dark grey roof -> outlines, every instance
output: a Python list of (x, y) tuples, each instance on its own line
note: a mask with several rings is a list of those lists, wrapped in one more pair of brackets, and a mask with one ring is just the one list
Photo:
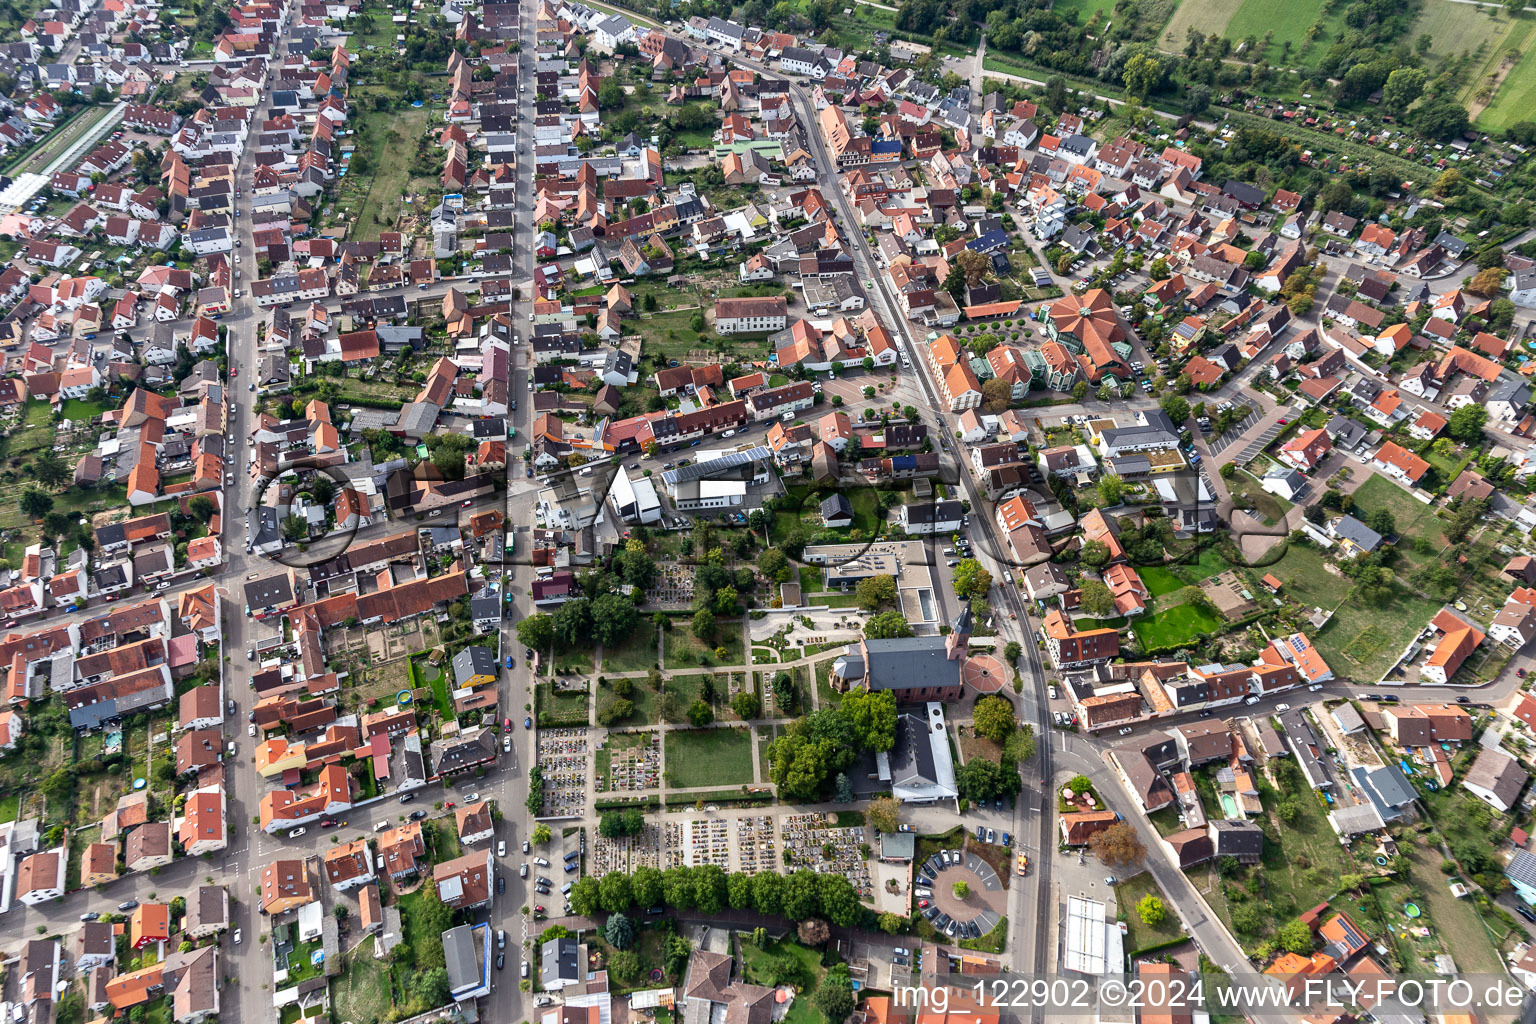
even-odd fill
[(244, 588), (245, 602), (253, 609), (286, 605), (293, 601), (292, 581), (287, 574), (280, 574), (267, 578), (246, 583)]
[(948, 743), (947, 731), (934, 732), (930, 729), (927, 713), (907, 712), (897, 717), (895, 742), (888, 755), (892, 786), (904, 790), (921, 791), (925, 795), (940, 797), (958, 793), (952, 763), (944, 763), (934, 750), (936, 743)]
[(488, 648), (476, 645), (463, 649), (451, 659), (456, 686), (463, 687), (468, 685), (468, 680), (477, 675), (488, 674), (494, 677), (497, 673), (497, 664), (495, 656)]
[(1338, 537), (1349, 540), (1367, 551), (1372, 551), (1381, 544), (1383, 539), (1380, 534), (1352, 516), (1347, 514), (1331, 524), (1331, 530)]
[(864, 643), (867, 654), (866, 683), (871, 689), (900, 691), (935, 686), (959, 685), (961, 681), (961, 662), (949, 660), (946, 648), (946, 638), (941, 636), (887, 639), (866, 639)]
[(924, 502), (911, 504), (904, 506), (906, 522), (910, 524), (927, 524), (958, 521), (963, 515), (963, 504), (957, 500), (935, 502)]
[(1411, 804), (1418, 796), (1403, 774), (1400, 768), (1394, 765), (1388, 765), (1369, 770), (1356, 769), (1356, 778), (1378, 806), (1395, 809)]
[(1370, 432), (1368, 427), (1351, 418), (1342, 416), (1333, 416), (1326, 425), (1325, 430), (1336, 446), (1349, 449), (1353, 449)]
[(482, 967), (476, 954), (474, 933), (471, 925), (459, 925), (441, 933), (447, 973), (451, 991), (475, 988), (482, 983)]
[(835, 518), (851, 518), (853, 513), (850, 502), (842, 493), (836, 493), (822, 500), (820, 504), (820, 515), (824, 521)]
[(496, 739), (494, 733), (484, 729), (473, 736), (461, 739), (455, 742), (435, 741), (430, 745), (435, 773), (440, 775), (496, 759)]
[(1210, 822), (1210, 826), (1214, 833), (1215, 856), (1250, 856), (1262, 854), (1264, 843), (1264, 834), (1259, 825), (1251, 821), (1218, 819)]
[(573, 938), (564, 937), (548, 940), (541, 947), (540, 981), (543, 988), (547, 990), (557, 986), (559, 982), (572, 982), (580, 980), (578, 959), (579, 947)]

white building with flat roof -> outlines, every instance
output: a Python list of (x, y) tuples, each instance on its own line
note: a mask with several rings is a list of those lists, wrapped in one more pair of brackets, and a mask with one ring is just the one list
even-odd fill
[(1107, 919), (1105, 903), (1076, 896), (1069, 896), (1067, 901), (1066, 932), (1063, 966), (1065, 970), (1092, 975), (1118, 975), (1123, 972), (1124, 960), (1123, 940), (1116, 922)]

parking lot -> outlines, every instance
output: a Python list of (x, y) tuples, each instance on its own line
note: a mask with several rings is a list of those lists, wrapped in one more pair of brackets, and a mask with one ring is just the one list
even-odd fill
[[(1259, 419), (1261, 414), (1257, 410), (1253, 410), (1220, 436), (1210, 441), (1208, 447), (1213, 455), (1218, 454), (1237, 442), (1246, 430), (1253, 426)], [(1268, 439), (1264, 442), (1267, 446), (1268, 440), (1273, 440), (1273, 435), (1269, 435)]]
[[(1006, 893), (1001, 880), (991, 866), (976, 854), (955, 850), (947, 850), (930, 857), (922, 864), (914, 885), (918, 909), (937, 931), (953, 938), (977, 938), (994, 930), (1006, 910)], [(955, 888), (962, 883), (965, 887), (963, 896)]]

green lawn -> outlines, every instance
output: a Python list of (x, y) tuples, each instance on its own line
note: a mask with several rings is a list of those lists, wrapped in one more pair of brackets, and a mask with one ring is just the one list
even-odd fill
[[(720, 620), (713, 645), (707, 646), (688, 630), (689, 619), (676, 619), (672, 630), (665, 633), (663, 639), (664, 656), (663, 667), (669, 669), (747, 664), (743, 635), (738, 621)], [(724, 648), (724, 657), (717, 656), (716, 648)]]
[(431, 689), (437, 709), (446, 719), (453, 719), (455, 715), (451, 691), (444, 669), (413, 659), (411, 663), (412, 687), (426, 686)]
[[(774, 542), (781, 543), (795, 529), (802, 526), (812, 532), (824, 530), (819, 510), (822, 499), (832, 495), (837, 488), (814, 489), (806, 485), (796, 485), (788, 489), (787, 498), (794, 500), (795, 504), (775, 512), (771, 535)], [(844, 492), (852, 509), (853, 519), (851, 527), (837, 528), (839, 532), (869, 537), (878, 534), (883, 519), (879, 504), (879, 493), (869, 488), (859, 488), (850, 493)]]
[(1115, 4), (1112, 0), (1059, 0), (1052, 8), (1053, 12), (1066, 16), (1076, 13), (1078, 25), (1086, 25), (1095, 13), (1103, 13), (1105, 20), (1112, 16)]
[[(668, 721), (675, 723), (688, 723), (687, 710), (697, 700), (701, 698), (703, 682), (712, 676), (701, 674), (693, 674), (672, 676), (667, 679), (663, 687), (664, 692), (670, 696), (673, 706), (673, 712)], [(711, 704), (718, 707), (720, 700), (719, 690), (723, 689), (723, 681), (718, 681), (715, 694)]]
[(1157, 597), (1177, 591), (1188, 584), (1170, 570), (1155, 566), (1139, 569), (1138, 573), (1152, 597)]
[[(1532, 54), (1529, 44), (1530, 26), (1530, 14), (1521, 16), (1522, 54), (1515, 66), (1502, 80), (1491, 103), (1477, 118), (1477, 124), (1492, 129), (1504, 128), (1517, 121), (1528, 119), (1530, 111), (1536, 104), (1536, 58)], [(1496, 48), (1495, 53), (1502, 53), (1512, 48), (1513, 32), (1501, 50)]]
[(665, 745), (666, 782), (670, 786), (682, 789), (751, 784), (753, 778), (751, 732), (744, 728), (719, 728), (699, 730), (673, 730), (666, 733)]
[(538, 722), (545, 727), (589, 725), (588, 694), (584, 691), (555, 693), (552, 683), (540, 682), (535, 687), (535, 705)]
[(7, 793), (0, 797), (0, 824), (16, 821), (19, 815), (20, 795), (13, 793)]
[[(1173, 907), (1149, 872), (1144, 871), (1134, 877), (1119, 883), (1115, 888), (1119, 918), (1126, 923), (1128, 931), (1123, 944), (1128, 955), (1140, 949), (1186, 936)], [(1155, 925), (1149, 925), (1143, 922), (1138, 912), (1138, 904), (1147, 895), (1163, 901), (1165, 914), (1162, 921)]]
[(391, 990), (388, 965), (372, 956), (372, 943), (367, 943), (347, 956), (345, 969), (332, 985), (337, 1019), (351, 1021), (355, 1024), (378, 1024), (385, 1019), (391, 1007)]
[(612, 648), (604, 648), (602, 655), (602, 669), (607, 672), (622, 672), (645, 671), (657, 664), (656, 631), (647, 619), (641, 623), (624, 643)]
[(1183, 604), (1162, 611), (1150, 612), (1134, 619), (1131, 624), (1133, 630), (1144, 647), (1159, 647), (1181, 643), (1193, 638), (1200, 633), (1210, 633), (1221, 626), (1221, 618), (1195, 604)]
[[(1224, 36), (1238, 45), (1251, 35), (1259, 47), (1267, 33), (1273, 32), (1270, 44), (1261, 54), (1273, 64), (1314, 66), (1338, 39), (1344, 28), (1342, 9), (1325, 10), (1324, 0), (1301, 0), (1297, 3), (1276, 6), (1269, 0), (1182, 0), (1157, 43), (1165, 51), (1181, 54), (1191, 27), (1207, 35)], [(1322, 31), (1315, 41), (1306, 39), (1307, 30), (1315, 21), (1321, 23)], [(1237, 54), (1234, 47), (1233, 58), (1247, 60), (1248, 54)], [(1284, 48), (1286, 43), (1292, 44), (1287, 58)], [(1280, 76), (1279, 82), (1287, 82), (1288, 76)]]
[(103, 402), (90, 402), (80, 399), (66, 399), (62, 404), (62, 414), (65, 419), (76, 421), (84, 421), (103, 414), (109, 409), (108, 404)]
[(1281, 561), (1264, 568), (1264, 573), (1271, 574), (1282, 581), (1284, 594), (1307, 606), (1331, 609), (1345, 598), (1351, 587), (1351, 581), (1333, 569), (1320, 552), (1314, 547), (1298, 543), (1291, 543)]
[(1435, 522), (1431, 508), (1415, 499), (1412, 495), (1383, 476), (1374, 474), (1354, 492), (1356, 507), (1355, 515), (1358, 519), (1365, 513), (1381, 509), (1389, 511), (1394, 518), (1396, 531), (1400, 536), (1411, 539), (1420, 535), (1428, 536), (1439, 543), (1442, 539), (1441, 532)]
[[(745, 981), (766, 986), (776, 979), (793, 984), (799, 992), (780, 1024), (826, 1024), (825, 1015), (815, 1007), (811, 998), (825, 973), (819, 953), (786, 939), (759, 947), (744, 940), (739, 943)], [(784, 971), (782, 967), (792, 967), (793, 971)]]
[(1294, 0), (1282, 5), (1276, 5), (1270, 0), (1242, 0), (1242, 4), (1232, 16), (1226, 27), (1226, 36), (1238, 43), (1250, 34), (1261, 39), (1272, 30), (1271, 52), (1277, 55), (1286, 42), (1291, 42), (1294, 53), (1306, 42), (1305, 33), (1323, 12), (1324, 0)]

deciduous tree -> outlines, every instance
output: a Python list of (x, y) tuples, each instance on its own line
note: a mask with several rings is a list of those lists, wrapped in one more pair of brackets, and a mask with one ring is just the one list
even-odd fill
[(1127, 823), (1119, 823), (1111, 826), (1093, 835), (1088, 842), (1093, 853), (1107, 866), (1118, 869), (1130, 868), (1141, 863), (1147, 852), (1132, 826)]

